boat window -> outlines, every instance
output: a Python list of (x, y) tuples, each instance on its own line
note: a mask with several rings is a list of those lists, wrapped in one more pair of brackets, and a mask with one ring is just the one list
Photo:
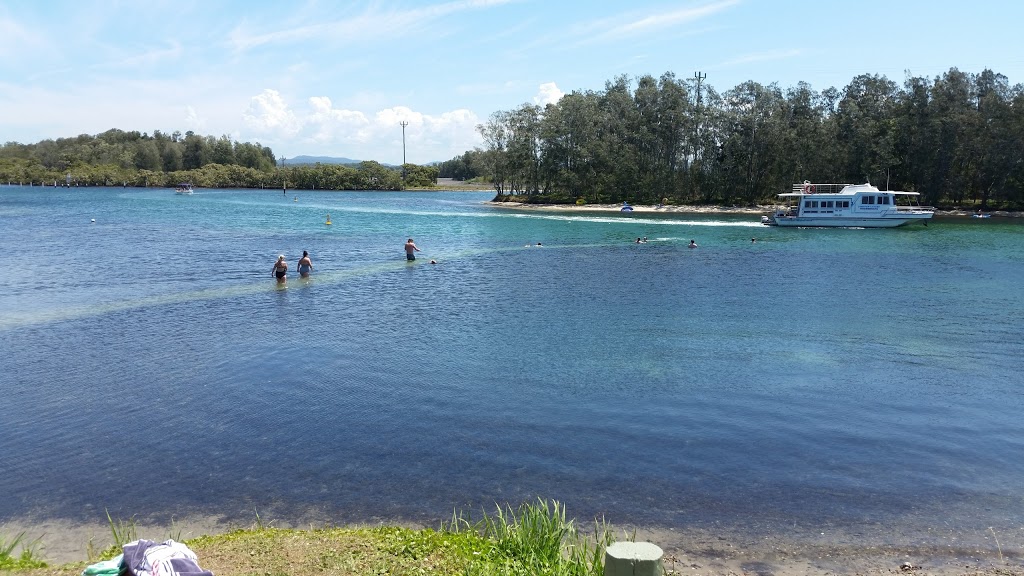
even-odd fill
[(850, 204), (850, 202), (848, 201), (842, 201), (839, 203), (836, 204), (841, 204), (841, 207), (844, 208), (849, 208)]
[(811, 201), (808, 200), (804, 202), (804, 208), (810, 208), (811, 206)]
[(890, 197), (888, 196), (883, 196), (879, 198), (880, 202), (878, 203), (888, 205), (890, 204)]
[(823, 201), (822, 203), (823, 207), (829, 208), (833, 208), (834, 206), (834, 202), (832, 201)]
[(818, 201), (812, 201), (811, 206), (813, 208), (817, 208), (818, 206)]
[(874, 204), (875, 202), (875, 197), (873, 196), (864, 196), (861, 203), (866, 205), (869, 204)]

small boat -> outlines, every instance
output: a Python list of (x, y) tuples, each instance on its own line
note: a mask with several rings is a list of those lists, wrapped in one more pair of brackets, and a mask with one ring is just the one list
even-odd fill
[(628, 205), (625, 201), (620, 209), (620, 212), (631, 212), (634, 210), (632, 206)]
[(977, 213), (972, 215), (973, 218), (990, 218), (992, 214), (985, 214)]
[(778, 209), (770, 216), (762, 217), (762, 223), (767, 225), (797, 227), (857, 227), (868, 228), (895, 227), (918, 221), (925, 223), (934, 216), (934, 208), (917, 205), (918, 192), (880, 190), (871, 184), (817, 184), (807, 181), (794, 185), (792, 191), (778, 196), (789, 201), (789, 205)]
[(175, 190), (175, 194), (184, 195), (192, 195), (194, 192), (192, 185), (189, 183), (181, 183)]

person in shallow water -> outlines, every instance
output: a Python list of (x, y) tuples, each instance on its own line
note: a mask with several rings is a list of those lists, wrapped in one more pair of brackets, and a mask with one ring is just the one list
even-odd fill
[(695, 240), (691, 239), (689, 245), (690, 248), (696, 248), (697, 246), (697, 244), (695, 242)]
[(282, 283), (286, 281), (286, 274), (288, 266), (285, 260), (285, 256), (280, 254), (272, 269), (271, 274), (276, 277), (278, 282)]
[(313, 267), (307, 251), (304, 250), (302, 256), (299, 260), (297, 264), (297, 269), (301, 277), (308, 277)]
[(421, 251), (415, 244), (412, 238), (409, 238), (404, 246), (408, 262), (416, 259), (414, 252), (418, 252)]

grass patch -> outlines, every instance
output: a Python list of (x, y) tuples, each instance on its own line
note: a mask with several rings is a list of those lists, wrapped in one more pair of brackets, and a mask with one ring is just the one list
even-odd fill
[[(46, 563), (42, 561), (37, 552), (38, 540), (29, 542), (24, 541), (24, 531), (9, 539), (0, 535), (0, 570), (19, 570), (45, 567)], [(20, 552), (14, 552), (20, 546)]]
[(445, 531), (453, 534), (468, 533), (478, 535), (491, 545), (486, 552), (474, 552), (465, 574), (475, 574), (578, 576), (603, 576), (603, 557), (605, 548), (613, 541), (612, 532), (603, 521), (596, 521), (593, 535), (586, 535), (579, 530), (574, 520), (568, 519), (563, 505), (556, 501), (539, 500), (533, 504), (523, 504), (517, 509), (499, 507), (494, 515), (485, 515), (477, 522), (455, 515)]
[[(558, 502), (539, 500), (534, 503), (502, 508), (475, 521), (460, 513), (453, 514), (452, 520), (436, 529), (416, 530), (391, 526), (371, 528), (325, 528), (305, 530), (271, 528), (260, 520), (251, 528), (218, 535), (198, 537), (185, 542), (198, 556), (200, 566), (220, 576), (246, 575), (277, 576), (369, 575), (402, 574), (425, 576), (603, 576), (603, 550), (612, 540), (612, 534), (603, 521), (596, 522), (593, 533), (582, 533), (574, 521), (566, 518), (564, 506)], [(41, 568), (31, 565), (17, 566), (3, 576), (78, 576), (89, 562), (81, 562), (53, 568)], [(115, 539), (119, 540), (134, 529), (134, 522), (115, 522), (108, 516)], [(104, 550), (99, 559), (109, 559), (121, 552), (120, 544)]]

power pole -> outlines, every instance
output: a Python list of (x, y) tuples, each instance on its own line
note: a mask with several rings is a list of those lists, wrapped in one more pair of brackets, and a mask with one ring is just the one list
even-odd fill
[[(706, 74), (701, 74), (699, 71), (694, 74), (697, 86), (695, 133), (694, 137), (693, 156), (693, 162), (689, 173), (694, 199), (699, 198), (700, 194), (700, 176), (699, 172), (700, 168), (699, 161), (701, 154), (700, 130), (701, 120), (701, 83), (706, 78)], [(695, 167), (698, 171), (694, 172)]]
[(402, 166), (403, 182), (406, 178), (406, 155), (405, 132), (405, 128), (409, 123), (406, 121), (401, 121), (400, 124), (402, 128), (403, 146), (403, 162)]
[(699, 131), (701, 119), (700, 117), (701, 95), (701, 85), (703, 80), (708, 76), (699, 72), (695, 72), (694, 76), (696, 80), (697, 87), (696, 110), (695, 135), (694, 152), (694, 161), (696, 164), (699, 154)]

